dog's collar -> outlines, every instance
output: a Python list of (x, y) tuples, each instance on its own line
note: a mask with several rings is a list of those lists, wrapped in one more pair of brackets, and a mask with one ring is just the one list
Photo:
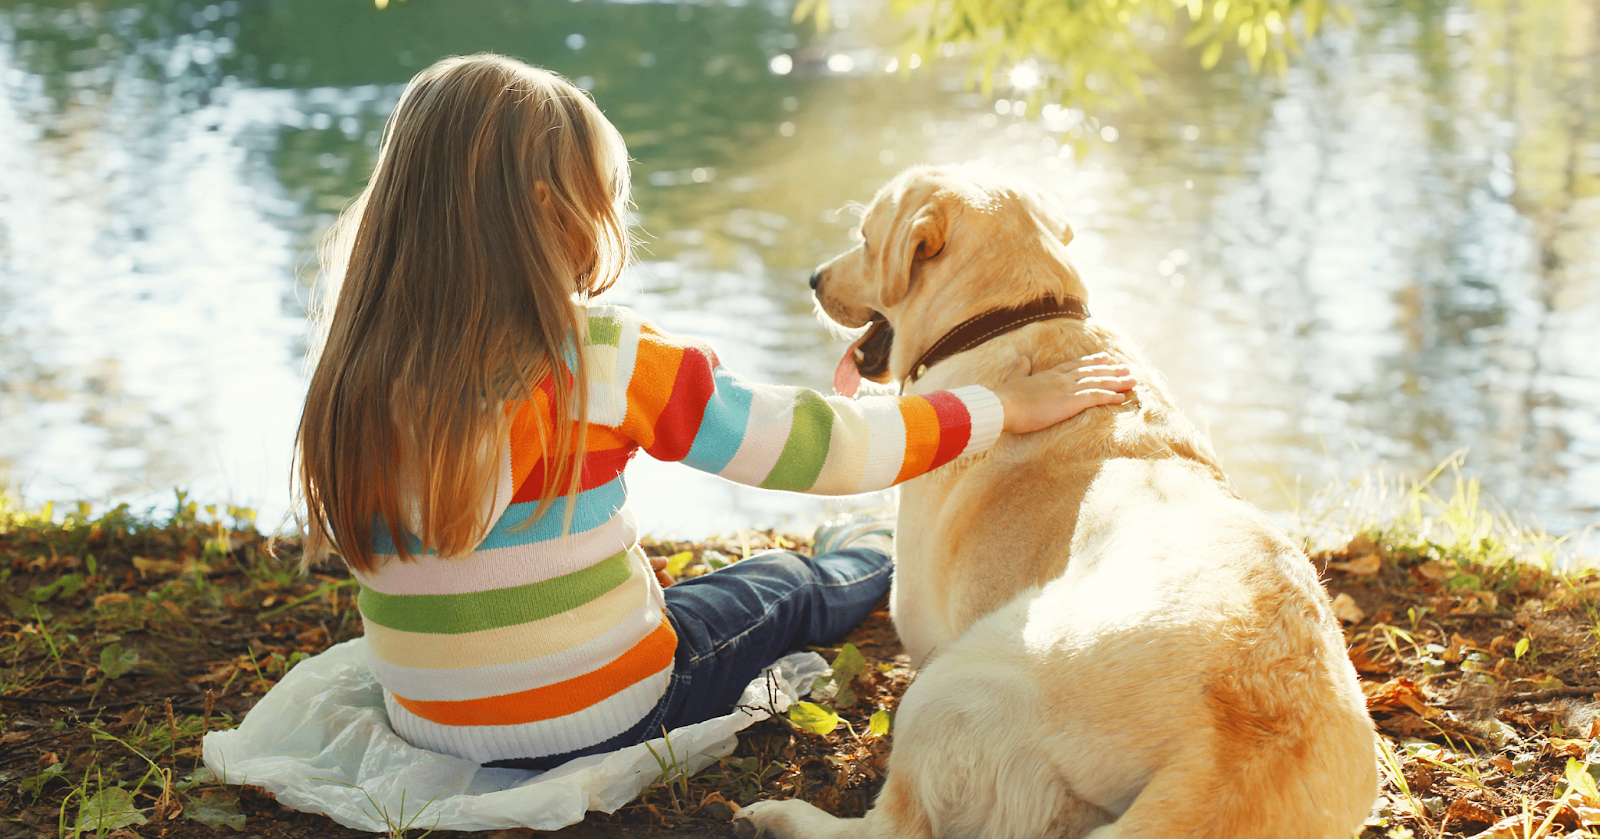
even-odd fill
[(952, 356), (973, 348), (993, 338), (1035, 322), (1063, 317), (1084, 320), (1090, 316), (1085, 302), (1071, 294), (1060, 298), (1051, 296), (1039, 298), (1019, 306), (990, 310), (963, 321), (936, 341), (912, 366), (902, 385), (902, 390), (913, 383), (936, 364)]

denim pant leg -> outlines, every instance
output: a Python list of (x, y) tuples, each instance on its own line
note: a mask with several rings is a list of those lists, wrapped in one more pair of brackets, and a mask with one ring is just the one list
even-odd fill
[(892, 572), (891, 558), (875, 549), (852, 548), (812, 558), (783, 550), (756, 555), (711, 573), (673, 585), (665, 590), (667, 607), (678, 636), (675, 680), (683, 680), (668, 712), (667, 728), (691, 724), (728, 713), (746, 686), (762, 669), (792, 649), (835, 642), (861, 622), (889, 589)]

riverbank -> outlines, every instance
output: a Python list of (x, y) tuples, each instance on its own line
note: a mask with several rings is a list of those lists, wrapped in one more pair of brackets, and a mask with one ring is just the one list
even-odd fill
[[(341, 568), (299, 573), (297, 540), (279, 540), (274, 557), (249, 510), (201, 505), (180, 496), (173, 516), (153, 522), (122, 508), (105, 512), (18, 509), (0, 499), (0, 836), (205, 837), (236, 830), (252, 836), (361, 837), (321, 816), (286, 810), (256, 788), (219, 785), (199, 772), (199, 744), (206, 731), (232, 726), (298, 661), (361, 633), (352, 582)], [(1435, 495), (1429, 482), (1407, 486), (1367, 482), (1318, 501), (1295, 524), (1341, 616), (1383, 745), (1384, 794), (1364, 836), (1507, 839), (1600, 834), (1600, 702), (1600, 575), (1587, 566), (1578, 534), (1565, 539), (1517, 529), (1486, 510), (1474, 482), (1458, 480), (1447, 495)], [(881, 733), (911, 676), (885, 612), (879, 611), (826, 657), (857, 675), (799, 724), (770, 719), (747, 730), (733, 755), (692, 778), (666, 777), (614, 815), (596, 815), (553, 836), (728, 836), (731, 810), (759, 798), (798, 796), (840, 815), (860, 815), (881, 781), (894, 732)], [(804, 537), (768, 531), (747, 531), (696, 542), (644, 541), (647, 553), (669, 557), (673, 572), (688, 577), (769, 547), (810, 549)], [(397, 822), (393, 835), (424, 835), (426, 810)], [(438, 831), (433, 836), (547, 836), (519, 830), (474, 834)]]

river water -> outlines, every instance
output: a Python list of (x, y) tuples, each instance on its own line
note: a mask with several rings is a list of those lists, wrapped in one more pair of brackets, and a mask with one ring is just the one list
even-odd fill
[[(848, 210), (906, 164), (986, 158), (1063, 196), (1078, 235), (1070, 250), (1091, 287), (1096, 314), (1122, 323), (1166, 375), (1190, 416), (1208, 430), (1240, 489), (1268, 510), (1288, 511), (1320, 489), (1378, 470), (1419, 478), (1454, 453), (1514, 519), (1561, 533), (1600, 522), (1600, 7), (1596, 0), (1366, 3), (1308, 47), (1283, 77), (1256, 77), (1230, 59), (1208, 74), (1159, 27), (1146, 33), (1165, 74), (1140, 103), (1094, 114), (1036, 103), (1003, 83), (988, 95), (969, 87), (966, 58), (925, 56), (916, 70), (891, 45), (897, 25), (868, 4), (835, 3), (835, 29), (792, 23), (789, 3), (576, 3), (559, 0), (397, 0), (381, 11), (360, 0), (0, 2), (0, 482), (32, 504), (79, 499), (163, 510), (179, 487), (202, 501), (256, 506), (269, 526), (288, 508), (288, 455), (304, 387), (305, 304), (315, 284), (317, 238), (369, 172), (383, 120), (411, 74), (444, 54), (502, 51), (559, 71), (586, 87), (625, 135), (633, 155), (642, 259), (611, 298), (714, 345), (729, 366), (753, 377), (826, 389), (843, 344), (815, 321), (805, 281), (815, 264), (850, 245)], [(646, 532), (689, 537), (766, 525), (805, 529), (832, 510), (885, 504), (885, 495), (829, 502), (732, 486), (676, 465), (642, 464), (630, 473)]]

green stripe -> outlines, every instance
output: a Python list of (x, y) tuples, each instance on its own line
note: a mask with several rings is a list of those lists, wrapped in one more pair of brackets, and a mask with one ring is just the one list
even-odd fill
[(590, 317), (589, 322), (589, 345), (606, 345), (619, 347), (622, 328), (619, 319), (608, 317)]
[(623, 584), (633, 573), (625, 551), (589, 567), (552, 579), (524, 585), (473, 593), (432, 595), (388, 595), (362, 585), (358, 599), (358, 607), (364, 619), (391, 629), (429, 634), (455, 634), (501, 628), (547, 618), (579, 607)]
[(764, 488), (794, 491), (806, 491), (815, 485), (829, 454), (831, 429), (835, 417), (832, 409), (818, 392), (801, 389), (797, 398), (789, 437), (777, 462), (760, 486)]

